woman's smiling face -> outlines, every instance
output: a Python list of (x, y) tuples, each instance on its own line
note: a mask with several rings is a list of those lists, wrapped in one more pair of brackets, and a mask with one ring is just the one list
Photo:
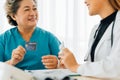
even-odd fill
[(15, 21), (17, 22), (18, 26), (21, 26), (25, 28), (32, 28), (36, 26), (38, 19), (38, 13), (36, 3), (32, 0), (22, 0), (20, 3), (20, 7), (18, 9), (16, 14), (12, 16)]

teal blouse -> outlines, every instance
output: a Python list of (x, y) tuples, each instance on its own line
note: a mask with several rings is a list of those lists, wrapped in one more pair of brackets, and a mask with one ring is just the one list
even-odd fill
[(15, 66), (19, 68), (25, 70), (23, 69), (32, 70), (41, 69), (45, 69), (45, 68), (41, 61), (41, 57), (47, 55), (54, 55), (58, 56), (60, 41), (51, 33), (40, 28), (36, 27), (33, 33), (31, 38), (30, 39), (29, 43), (35, 43), (36, 45), (36, 46), (35, 50), (28, 49), (27, 50), (25, 46), (28, 42), (27, 42), (24, 40), (19, 32), (17, 27), (13, 28), (0, 35), (0, 61), (3, 62), (4, 62), (11, 59), (12, 50), (16, 48), (20, 45), (24, 47), (26, 50), (26, 53), (23, 60), (16, 65)]

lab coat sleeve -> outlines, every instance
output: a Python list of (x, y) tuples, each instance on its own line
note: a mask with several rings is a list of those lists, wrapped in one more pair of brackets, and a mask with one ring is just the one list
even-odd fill
[(120, 40), (119, 38), (119, 42), (116, 46), (116, 48), (113, 48), (115, 49), (111, 51), (112, 54), (108, 56), (104, 59), (99, 61), (93, 62), (88, 61), (88, 62), (85, 63), (80, 65), (77, 71), (78, 73), (84, 76), (90, 76), (104, 78), (119, 78), (120, 80)]
[(117, 59), (119, 58), (117, 58), (113, 60), (109, 59), (111, 58), (107, 58), (98, 62), (92, 62), (94, 63), (88, 62), (84, 63), (86, 64), (81, 64), (79, 68), (78, 69), (78, 73), (84, 76), (90, 76), (102, 78), (120, 78), (120, 65), (118, 61), (120, 61), (120, 60)]

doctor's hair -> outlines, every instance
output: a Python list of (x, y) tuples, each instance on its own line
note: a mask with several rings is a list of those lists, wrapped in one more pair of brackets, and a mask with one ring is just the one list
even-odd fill
[[(17, 12), (20, 7), (20, 5), (23, 0), (6, 0), (5, 6), (6, 16), (10, 25), (17, 26), (18, 26), (17, 22), (10, 16), (14, 16)], [(37, 0), (32, 0), (34, 1), (36, 6), (37, 6)]]
[(120, 10), (120, 0), (109, 0), (110, 4), (112, 5), (115, 10)]

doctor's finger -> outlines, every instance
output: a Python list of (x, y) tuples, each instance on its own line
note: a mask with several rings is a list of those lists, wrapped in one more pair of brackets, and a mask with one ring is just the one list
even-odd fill
[(65, 55), (69, 53), (72, 53), (68, 48), (64, 48), (62, 51), (63, 54)]

